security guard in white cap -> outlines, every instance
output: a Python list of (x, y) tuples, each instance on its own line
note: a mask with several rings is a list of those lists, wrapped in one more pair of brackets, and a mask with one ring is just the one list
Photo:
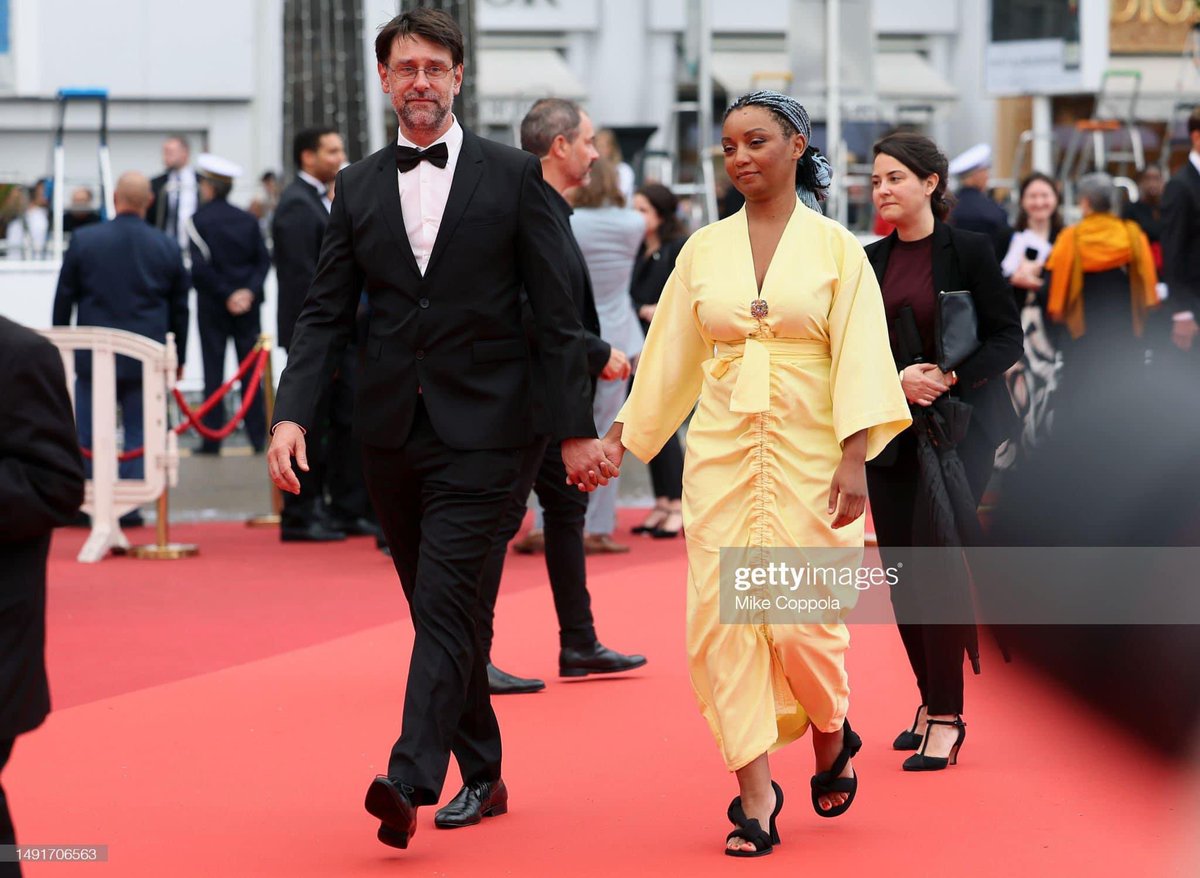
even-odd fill
[[(261, 329), (259, 309), (263, 300), (263, 285), (270, 268), (270, 259), (257, 218), (227, 202), (234, 180), (243, 172), (235, 163), (211, 154), (201, 154), (196, 162), (201, 206), (191, 218), (187, 228), (191, 250), (193, 282), (197, 292), (197, 314), (207, 399), (223, 384), (227, 342), (232, 338), (238, 360), (243, 360), (257, 342)], [(265, 445), (265, 414), (260, 387), (245, 418), (245, 430), (256, 453)], [(225, 405), (217, 405), (202, 420), (213, 431), (224, 425), (228, 417)], [(220, 442), (204, 439), (198, 452), (209, 454), (219, 454)], [(249, 391), (243, 383), (242, 394)]]
[(986, 234), (999, 246), (999, 241), (1007, 241), (1009, 228), (1007, 213), (987, 195), (992, 154), (991, 147), (984, 142), (973, 146), (953, 159), (949, 164), (949, 173), (958, 178), (957, 202), (949, 217), (950, 224), (959, 228)]

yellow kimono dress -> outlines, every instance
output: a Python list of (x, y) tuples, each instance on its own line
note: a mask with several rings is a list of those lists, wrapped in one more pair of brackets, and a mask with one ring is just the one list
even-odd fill
[[(868, 460), (912, 422), (890, 351), (881, 293), (862, 247), (849, 231), (797, 202), (758, 294), (745, 210), (696, 232), (682, 249), (652, 321), (630, 397), (618, 415), (625, 447), (643, 461), (652, 458), (700, 401), (688, 429), (683, 486), (683, 513), (688, 556), (687, 639), (691, 680), (702, 711), (732, 771), (804, 734), (809, 719), (826, 732), (840, 728), (848, 706), (849, 687), (843, 659), (850, 639), (845, 624), (723, 624), (718, 620), (719, 550), (723, 547), (862, 547), (863, 520), (835, 531), (826, 510), (832, 477), (841, 459), (841, 442), (859, 430), (868, 429)], [(750, 303), (758, 297), (767, 301), (767, 316), (753, 317)]]

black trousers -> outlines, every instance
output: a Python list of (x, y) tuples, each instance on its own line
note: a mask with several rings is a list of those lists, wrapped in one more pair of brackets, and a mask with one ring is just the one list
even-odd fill
[(669, 438), (660, 451), (649, 463), (649, 467), (655, 498), (665, 497), (669, 500), (680, 500), (682, 493), (682, 482), (684, 462), (684, 455), (680, 439), (677, 434)]
[(582, 542), (589, 495), (567, 484), (559, 443), (543, 435), (524, 450), (518, 479), (494, 537), (490, 553), (484, 568), (480, 589), (481, 595), (480, 637), (485, 656), (489, 658), (494, 637), (494, 614), (508, 545), (519, 529), (525, 515), (530, 490), (535, 491), (543, 509), (546, 566), (560, 627), (560, 645), (571, 648), (587, 648), (597, 641), (586, 579), (586, 558)]
[[(260, 316), (257, 307), (242, 315), (231, 315), (228, 310), (202, 298), (198, 304), (198, 323), (206, 399), (218, 390), (225, 380), (224, 372), (227, 343), (232, 338), (238, 362), (242, 361), (252, 350), (261, 332)], [(255, 449), (262, 449), (265, 443), (266, 427), (262, 388), (260, 386), (245, 417), (245, 427), (248, 438)], [(232, 408), (223, 401), (209, 412), (202, 420), (206, 427), (213, 430), (223, 427), (232, 413)], [(218, 450), (221, 442), (204, 439), (203, 446), (207, 449)], [(244, 382), (242, 388), (243, 395), (248, 391)]]
[(521, 461), (521, 449), (465, 451), (448, 448), (435, 433), (423, 404), (419, 401), (414, 425), (403, 447), (395, 448), (363, 447), (364, 467), (371, 498), (410, 607), (415, 636), (404, 702), (402, 731), (391, 752), (387, 774), (415, 788), (414, 804), (435, 804), (439, 799), (452, 751), (466, 783), (500, 778), (501, 744), (498, 724), (491, 706), (486, 670), (486, 656), (478, 644), (479, 584), (499, 520), (510, 502)]
[[(15, 831), (8, 805), (6, 794), (2, 786), (0, 786), (0, 846), (16, 845)], [(14, 743), (14, 738), (0, 740), (0, 774), (10, 758)], [(19, 878), (21, 870), (18, 862), (0, 862), (0, 878)]]
[[(941, 625), (898, 624), (898, 629), (916, 679), (922, 702), (934, 716), (960, 714), (963, 710), (963, 667), (965, 636), (964, 625)], [(900, 436), (898, 457), (891, 466), (867, 466), (869, 500), (881, 557), (885, 565), (894, 566), (898, 559), (888, 549), (913, 546), (913, 521), (919, 477), (915, 437), (911, 429)], [(970, 432), (958, 449), (977, 505), (991, 476), (994, 463), (995, 448), (979, 434)], [(902, 603), (906, 596), (898, 590), (920, 588), (920, 583), (907, 581), (902, 577), (892, 593), (894, 603)]]

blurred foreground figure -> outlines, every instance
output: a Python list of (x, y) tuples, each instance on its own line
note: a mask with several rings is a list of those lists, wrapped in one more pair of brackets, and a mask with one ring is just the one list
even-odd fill
[[(47, 558), (52, 528), (69, 523), (84, 500), (84, 474), (61, 357), (55, 346), (30, 330), (0, 316), (0, 369), (5, 377), (5, 392), (0, 395), (0, 771), (8, 763), (16, 736), (39, 726), (49, 711), (49, 694), (44, 661)], [(5, 795), (0, 787), (0, 845), (15, 845), (14, 829)], [(21, 875), (18, 863), (0, 863), (0, 877)]]

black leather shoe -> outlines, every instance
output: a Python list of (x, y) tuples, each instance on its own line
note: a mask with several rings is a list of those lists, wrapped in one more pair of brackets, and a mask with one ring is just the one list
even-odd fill
[(644, 666), (648, 661), (643, 655), (625, 655), (610, 649), (597, 642), (589, 649), (562, 648), (559, 657), (560, 676), (569, 677), (580, 677), (592, 674), (619, 673)]
[(368, 813), (382, 821), (376, 837), (385, 844), (402, 849), (407, 848), (409, 840), (415, 834), (417, 806), (412, 803), (413, 788), (394, 778), (379, 775), (370, 783), (365, 800), (365, 807)]
[(437, 828), (448, 829), (464, 827), (480, 823), (483, 817), (496, 817), (508, 812), (508, 794), (504, 781), (500, 779), (493, 782), (477, 782), (464, 785), (456, 796), (444, 807), (436, 812), (434, 821)]
[(382, 532), (378, 525), (363, 517), (349, 519), (331, 519), (324, 523), (329, 529), (340, 531), (349, 536), (366, 536), (377, 537), (381, 536)]
[(328, 542), (345, 540), (346, 536), (344, 532), (330, 528), (322, 524), (314, 522), (306, 526), (281, 526), (280, 535), (282, 542)]
[(490, 693), (495, 695), (535, 693), (545, 689), (545, 681), (534, 678), (523, 678), (504, 672), (489, 662), (487, 666), (487, 673)]

